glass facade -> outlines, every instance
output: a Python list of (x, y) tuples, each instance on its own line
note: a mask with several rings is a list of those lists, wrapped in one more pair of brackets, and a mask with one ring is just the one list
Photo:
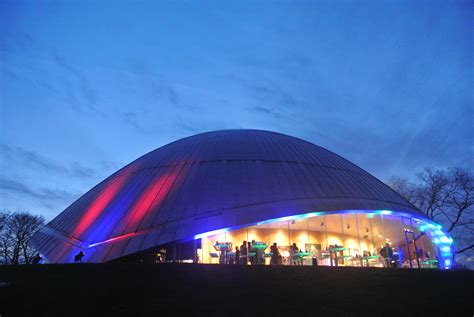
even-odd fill
[(388, 211), (377, 211), (375, 212), (314, 213), (269, 220), (243, 227), (218, 230), (214, 232), (200, 234), (194, 238), (199, 248), (195, 250), (195, 261), (199, 263), (263, 265), (309, 265), (400, 268), (450, 268), (452, 260), (452, 239), (442, 231), (441, 225)]

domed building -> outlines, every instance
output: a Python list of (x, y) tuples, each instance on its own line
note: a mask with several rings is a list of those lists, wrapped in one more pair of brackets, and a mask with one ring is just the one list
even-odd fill
[(33, 243), (48, 263), (70, 263), (81, 250), (84, 262), (132, 261), (263, 264), (433, 268), (450, 268), (452, 264), (452, 240), (440, 225), (433, 222), (406, 200), (372, 175), (338, 155), (304, 140), (277, 133), (257, 130), (224, 130), (199, 134), (170, 143), (143, 156), (116, 172), (83, 195), (34, 236)]

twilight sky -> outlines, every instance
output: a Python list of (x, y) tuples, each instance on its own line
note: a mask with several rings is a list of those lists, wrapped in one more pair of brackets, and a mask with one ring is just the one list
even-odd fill
[(425, 166), (444, 168), (455, 166), (470, 168), (474, 167), (473, 39), (474, 6), (466, 1), (446, 2), (310, 1), (167, 2), (163, 1), (137, 2), (103, 1), (15, 2), (0, 1), (0, 209), (21, 209), (44, 215), (49, 221), (91, 187), (124, 165), (147, 152), (179, 138), (205, 131), (234, 128), (252, 128), (276, 131), (305, 139), (340, 154), (383, 180), (395, 175), (411, 177)]

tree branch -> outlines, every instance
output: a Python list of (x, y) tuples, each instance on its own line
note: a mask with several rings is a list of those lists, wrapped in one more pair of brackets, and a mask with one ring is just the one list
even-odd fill
[(471, 245), (460, 250), (458, 250), (454, 253), (459, 254), (460, 254), (466, 251), (474, 248), (474, 244), (472, 245)]

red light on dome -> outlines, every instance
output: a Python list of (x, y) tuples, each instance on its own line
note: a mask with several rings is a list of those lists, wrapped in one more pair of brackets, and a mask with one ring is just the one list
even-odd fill
[(116, 195), (122, 187), (130, 175), (130, 171), (120, 175), (112, 181), (104, 188), (90, 205), (73, 231), (72, 236), (76, 237), (80, 237), (108, 205)]
[(159, 177), (143, 192), (137, 200), (129, 214), (127, 221), (129, 226), (126, 226), (132, 230), (137, 230), (140, 223), (146, 215), (148, 211), (152, 210), (161, 204), (171, 189), (175, 181), (176, 177), (176, 172), (171, 174), (166, 174)]

